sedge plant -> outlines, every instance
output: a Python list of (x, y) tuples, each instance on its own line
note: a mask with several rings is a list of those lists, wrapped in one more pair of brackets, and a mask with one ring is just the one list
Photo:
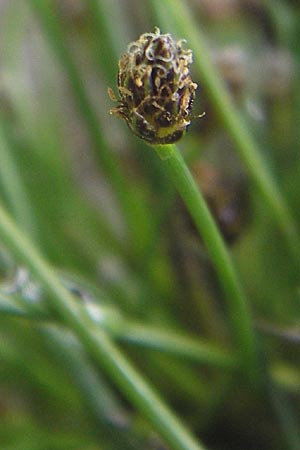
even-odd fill
[[(219, 231), (197, 186), (175, 143), (183, 136), (192, 119), (192, 109), (197, 85), (190, 78), (190, 66), (192, 62), (192, 51), (184, 49), (184, 40), (175, 42), (170, 34), (161, 34), (159, 29), (155, 28), (153, 33), (143, 33), (138, 40), (129, 44), (127, 53), (123, 54), (119, 62), (118, 81), (118, 89), (121, 99), (117, 107), (112, 109), (111, 113), (125, 119), (131, 131), (152, 146), (158, 154), (167, 172), (167, 176), (171, 179), (186, 205), (195, 222), (201, 236), (205, 243), (217, 273), (227, 299), (228, 309), (233, 334), (247, 372), (254, 379), (258, 377), (258, 358), (256, 346), (256, 339), (247, 302), (239, 282), (237, 274)], [(116, 100), (114, 94), (110, 92), (112, 100)]]
[[(38, 406), (44, 408), (43, 425), (50, 417), (52, 429), (38, 443), (35, 432), (31, 432), (30, 448), (41, 448), (136, 448), (132, 439), (142, 435), (143, 444), (139, 448), (157, 448), (151, 439), (154, 430), (171, 449), (186, 450), (204, 449), (201, 439), (214, 448), (209, 436), (212, 429), (219, 448), (228, 448), (227, 435), (233, 442), (241, 428), (240, 409), (248, 420), (255, 407), (258, 412), (257, 421), (264, 423), (262, 431), (255, 428), (241, 448), (246, 448), (251, 438), (260, 446), (259, 435), (286, 438), (282, 448), (299, 449), (296, 409), (293, 402), (299, 386), (295, 361), (280, 353), (283, 340), (290, 336), (288, 323), (280, 336), (269, 322), (264, 328), (256, 319), (261, 311), (256, 298), (248, 288), (247, 281), (253, 282), (250, 273), (242, 286), (239, 279), (244, 269), (235, 265), (199, 188), (177, 146), (194, 119), (193, 106), (198, 87), (189, 74), (193, 56), (183, 41), (176, 42), (169, 34), (163, 34), (157, 29), (129, 45), (128, 52), (120, 59), (118, 80), (119, 102), (111, 111), (128, 122), (129, 129), (141, 140), (135, 139), (135, 149), (152, 180), (165, 182), (155, 184), (155, 209), (147, 203), (152, 196), (152, 184), (147, 192), (140, 171), (136, 178), (126, 177), (128, 168), (116, 155), (107, 134), (101, 130), (103, 116), (97, 114), (89, 95), (90, 84), (87, 78), (86, 55), (79, 62), (76, 58), (83, 48), (69, 45), (76, 29), (75, 44), (79, 43), (84, 28), (84, 44), (94, 44), (101, 74), (107, 81), (96, 84), (96, 89), (105, 91), (114, 78), (115, 56), (125, 40), (124, 29), (131, 32), (132, 19), (126, 23), (127, 2), (90, 0), (84, 3), (91, 17), (71, 26), (68, 17), (59, 14), (71, 2), (59, 2), (28, 0), (39, 28), (50, 45), (57, 64), (68, 79), (69, 95), (73, 96), (99, 166), (115, 193), (132, 239), (128, 242), (110, 228), (104, 210), (86, 207), (71, 181), (52, 192), (54, 183), (67, 177), (42, 161), (61, 157), (64, 148), (49, 132), (49, 150), (37, 135), (34, 140), (37, 150), (25, 138), (35, 134), (35, 127), (22, 134), (22, 115), (16, 114), (10, 124), (14, 142), (20, 137), (21, 146), (12, 149), (10, 136), (3, 121), (0, 128), (1, 180), (0, 187), (4, 202), (18, 224), (0, 206), (0, 240), (22, 273), (22, 266), (41, 289), (39, 301), (32, 303), (24, 296), (26, 285), (21, 293), (0, 290), (1, 340), (0, 348), (2, 377), (9, 385), (16, 376), (16, 383), (28, 380), (33, 391), (39, 387)], [(218, 312), (225, 310), (234, 345), (221, 345), (206, 338), (199, 323), (193, 336), (191, 330), (182, 333), (181, 327), (186, 319), (176, 315), (177, 300), (182, 308), (198, 307), (176, 290), (182, 279), (166, 276), (179, 261), (173, 261), (162, 241), (159, 251), (164, 257), (153, 256), (155, 276), (148, 278), (150, 253), (154, 254), (161, 231), (157, 226), (154, 239), (149, 231), (162, 210), (165, 215), (173, 198), (173, 185), (183, 199), (197, 227), (225, 295), (226, 303), (223, 309), (222, 295), (196, 296), (203, 303), (216, 300)], [(140, 8), (152, 5), (157, 13), (155, 23), (187, 39), (194, 52), (196, 69), (211, 102), (236, 146), (249, 174), (259, 189), (262, 206), (266, 204), (282, 228), (293, 256), (299, 258), (296, 229), (285, 202), (255, 144), (239, 118), (217, 78), (204, 45), (201, 33), (183, 0), (130, 2)], [(134, 267), (138, 288), (132, 289), (131, 272), (117, 278), (118, 288), (125, 300), (121, 303), (113, 288), (107, 291), (104, 276), (99, 277), (98, 266), (106, 263), (105, 253), (114, 254), (116, 260)], [(179, 414), (189, 415), (188, 422), (200, 437), (200, 443), (160, 397), (178, 408)], [(128, 432), (129, 445), (123, 447), (120, 426), (101, 422), (119, 417)], [(70, 417), (75, 433), (59, 433), (61, 412)], [(47, 136), (42, 124), (51, 122), (51, 115), (42, 113), (33, 117)], [(275, 410), (280, 427), (270, 433), (269, 420)], [(82, 397), (84, 406), (92, 412), (94, 421), (81, 412), (77, 396)], [(215, 417), (231, 421), (225, 437)], [(68, 283), (58, 266), (71, 271), (76, 284)], [(54, 211), (47, 195), (49, 185), (59, 209)], [(62, 104), (57, 102), (57, 120), (67, 125), (69, 118), (59, 114)], [(10, 439), (2, 447), (13, 447), (14, 425), (7, 433)], [(23, 76), (15, 95), (21, 105)], [(59, 250), (59, 259), (50, 250), (53, 238)], [(162, 394), (157, 394), (146, 379), (152, 379)], [(87, 289), (88, 282), (98, 289), (96, 296)], [(267, 302), (272, 296), (272, 286), (259, 286), (267, 288)], [(56, 90), (56, 85), (48, 71), (51, 91)], [(137, 357), (137, 370), (126, 355)], [(39, 219), (53, 219), (48, 229)], [(236, 414), (240, 394), (245, 401)], [(165, 202), (167, 188), (171, 191), (172, 200)], [(248, 237), (240, 243), (246, 259), (249, 255), (243, 246)], [(127, 158), (135, 168), (136, 154)], [(34, 247), (40, 243), (41, 238), (43, 255)], [(202, 316), (207, 322), (215, 317), (208, 314)], [(36, 401), (28, 396), (29, 409)], [(42, 184), (37, 183), (36, 173), (41, 174)], [(44, 392), (52, 399), (45, 405)], [(22, 13), (17, 24), (26, 23)], [(264, 339), (270, 328), (275, 334)], [(282, 442), (277, 442), (269, 448), (279, 448)], [(37, 431), (41, 430), (40, 423), (34, 419)], [(46, 231), (55, 227), (53, 236)], [(129, 264), (130, 258), (135, 259), (135, 266)], [(30, 435), (27, 427), (22, 436)], [(253, 250), (253, 259), (260, 260)], [(262, 401), (271, 408), (262, 408)], [(262, 364), (258, 354), (265, 357)], [(159, 449), (164, 445), (157, 439)], [(40, 73), (39, 81), (46, 82)], [(64, 238), (72, 232), (72, 239)], [(132, 300), (131, 308), (125, 304)], [(284, 349), (292, 344), (285, 342)]]
[[(176, 145), (177, 141), (182, 137), (193, 119), (192, 111), (197, 85), (191, 80), (189, 68), (192, 62), (192, 51), (184, 49), (185, 40), (175, 42), (170, 34), (162, 34), (156, 27), (153, 32), (142, 34), (138, 40), (129, 44), (127, 52), (120, 57), (118, 75), (118, 88), (120, 99), (117, 107), (113, 108), (110, 112), (124, 119), (132, 132), (147, 143), (156, 151), (169, 178), (182, 198), (195, 223), (200, 235), (206, 246), (227, 300), (227, 308), (233, 336), (238, 349), (242, 367), (252, 383), (262, 386), (271, 391), (270, 398), (274, 408), (281, 422), (292, 448), (297, 448), (299, 441), (295, 426), (288, 423), (286, 418), (290, 413), (288, 405), (285, 413), (281, 415), (271, 378), (261, 363), (258, 351), (257, 338), (247, 300), (239, 281), (238, 275), (220, 233), (204, 199)], [(297, 260), (298, 237), (293, 221), (280, 195), (264, 167), (263, 163), (242, 126), (234, 125), (235, 114), (231, 112), (229, 119), (225, 121), (241, 149), (242, 155), (250, 167), (257, 172), (255, 179), (265, 198), (266, 202), (274, 207), (276, 216), (284, 232), (293, 255)], [(209, 74), (208, 78), (213, 83), (212, 90), (215, 82), (218, 94), (224, 94), (217, 78)], [(220, 97), (224, 100), (220, 109), (226, 115), (226, 93)], [(117, 101), (113, 91), (109, 91), (112, 100)]]

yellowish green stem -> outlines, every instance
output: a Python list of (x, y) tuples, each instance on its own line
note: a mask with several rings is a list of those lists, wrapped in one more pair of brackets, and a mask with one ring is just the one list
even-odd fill
[(258, 375), (258, 357), (256, 345), (256, 337), (253, 326), (250, 312), (235, 269), (233, 263), (218, 229), (202, 195), (180, 153), (175, 145), (156, 146), (155, 147), (169, 176), (186, 205), (197, 226), (200, 235), (206, 246), (226, 296), (227, 302), (228, 312), (230, 319), (234, 338), (241, 354), (241, 359), (244, 363), (245, 370), (254, 381)]

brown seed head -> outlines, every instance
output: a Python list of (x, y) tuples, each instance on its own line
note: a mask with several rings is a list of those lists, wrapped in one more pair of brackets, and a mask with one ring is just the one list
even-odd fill
[(129, 44), (127, 52), (121, 56), (119, 63), (118, 80), (118, 89), (121, 100), (119, 105), (110, 111), (125, 119), (130, 129), (139, 137), (151, 144), (169, 144), (179, 140), (191, 122), (191, 113), (197, 85), (190, 78), (190, 66), (192, 62), (192, 51), (183, 49), (183, 40), (175, 42), (169, 34), (161, 34), (159, 29), (155, 28), (154, 33), (143, 33), (138, 40)]

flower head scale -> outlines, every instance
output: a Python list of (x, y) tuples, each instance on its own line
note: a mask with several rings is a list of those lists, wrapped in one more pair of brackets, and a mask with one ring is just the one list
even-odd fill
[[(121, 99), (119, 105), (110, 112), (125, 119), (132, 132), (150, 144), (170, 144), (180, 139), (191, 122), (191, 113), (197, 85), (190, 78), (190, 66), (192, 62), (192, 51), (183, 49), (184, 40), (175, 42), (170, 34), (161, 34), (159, 29), (155, 28), (153, 33), (143, 33), (138, 40), (129, 44), (127, 52), (121, 56), (119, 63), (118, 78), (118, 90)], [(113, 100), (116, 99), (110, 89), (110, 95)]]

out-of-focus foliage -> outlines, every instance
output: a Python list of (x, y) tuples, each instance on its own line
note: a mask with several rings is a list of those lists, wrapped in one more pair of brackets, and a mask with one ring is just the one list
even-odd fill
[[(204, 247), (184, 206), (165, 177), (158, 156), (143, 142), (130, 134), (125, 124), (107, 113), (113, 105), (107, 93), (109, 86), (115, 90), (119, 55), (142, 33), (160, 26), (162, 32), (181, 40), (176, 29), (163, 29), (151, 0), (0, 0), (0, 199), (21, 227), (53, 265), (65, 285), (83, 302), (92, 301), (112, 314), (112, 335), (147, 380), (151, 381), (167, 402), (210, 450), (298, 449), (300, 438), (295, 424), (299, 423), (300, 305), (299, 289), (300, 269), (290, 260), (284, 240), (250, 178), (208, 95), (200, 75), (195, 68), (192, 79), (199, 85), (194, 106), (195, 114), (207, 113), (205, 117), (194, 121), (179, 145), (214, 215), (240, 275), (257, 331), (261, 355), (271, 381), (257, 387), (221, 359), (222, 352), (234, 356), (222, 292)], [(43, 310), (24, 317), (21, 305), (24, 298), (35, 304), (44, 300), (42, 288), (1, 244), (0, 281), (0, 447), (8, 450), (129, 449), (165, 449), (165, 443), (116, 388), (109, 377), (93, 362), (82, 343)], [(219, 0), (181, 0), (192, 14), (205, 38), (216, 68), (253, 136), (297, 223), (300, 219), (300, 128), (299, 31), (300, 9), (297, 1)], [(151, 328), (177, 336), (184, 335), (216, 347), (221, 352), (200, 358), (191, 350), (181, 351), (179, 342), (166, 344), (168, 335), (146, 333)], [(182, 340), (182, 349), (189, 344)], [(194, 53), (195, 60), (202, 55)]]

